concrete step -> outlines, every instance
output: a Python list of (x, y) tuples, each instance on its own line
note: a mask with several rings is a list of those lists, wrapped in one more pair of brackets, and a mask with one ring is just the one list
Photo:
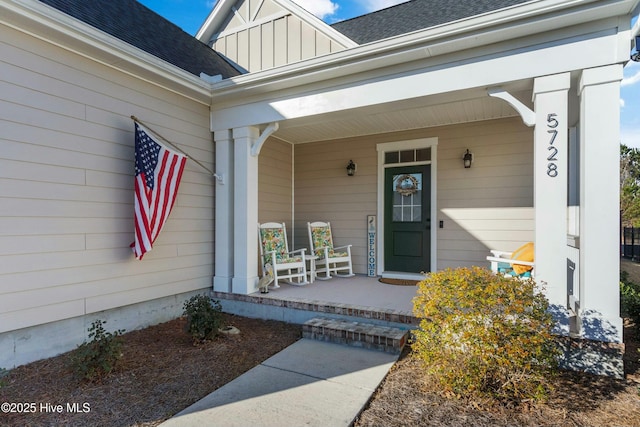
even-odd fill
[(409, 331), (396, 328), (377, 325), (359, 322), (354, 322), (336, 319), (322, 318), (313, 318), (303, 323), (303, 337), (318, 340), (350, 345), (351, 346), (377, 350), (399, 355), (407, 341)]

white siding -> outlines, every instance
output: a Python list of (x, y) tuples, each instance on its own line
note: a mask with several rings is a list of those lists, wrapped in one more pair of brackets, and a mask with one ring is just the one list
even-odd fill
[[(297, 145), (295, 149), (295, 200), (296, 248), (309, 247), (307, 222), (320, 221), (331, 221), (334, 245), (339, 246), (352, 244), (352, 260), (355, 273), (366, 273), (366, 223), (367, 215), (375, 215), (377, 207), (377, 154), (375, 145), (370, 138), (357, 138), (353, 139)], [(351, 158), (357, 165), (357, 171), (354, 177), (347, 176), (346, 166)]]
[[(533, 198), (533, 134), (531, 129), (523, 125), (519, 118), (484, 122), (444, 128), (448, 131), (439, 134), (438, 159), (438, 221), (443, 221), (443, 228), (438, 230), (438, 269), (465, 265), (476, 265), (487, 266), (486, 257), (490, 249), (513, 250), (525, 242), (533, 240), (534, 221)], [(467, 148), (475, 155), (471, 169), (463, 169), (462, 157)]]
[(236, 4), (237, 9), (227, 20), (213, 41), (213, 48), (243, 69), (253, 72), (271, 68), (339, 51), (345, 48), (339, 41), (333, 40), (271, 0), (243, 0)]
[(293, 195), (292, 174), (293, 165), (292, 160), (293, 148), (290, 144), (274, 138), (270, 138), (263, 147), (259, 156), (259, 202), (259, 222), (286, 222), (289, 240), (291, 245), (293, 236), (292, 221), (292, 199)]
[(35, 39), (5, 27), (0, 27), (0, 243), (0, 333), (210, 287), (213, 273), (213, 179), (192, 162), (188, 162), (174, 209), (153, 250), (141, 261), (135, 260), (129, 246), (133, 238), (133, 123), (129, 116), (134, 114), (163, 136), (179, 144), (201, 162), (213, 168), (213, 146), (210, 132), (208, 107)]
[[(366, 215), (377, 214), (377, 143), (433, 137), (438, 137), (437, 192), (438, 221), (443, 221), (443, 229), (437, 229), (437, 257), (438, 269), (467, 265), (488, 265), (485, 259), (490, 249), (512, 250), (521, 244), (533, 240), (533, 133), (518, 119), (506, 119), (396, 133), (298, 145), (295, 149), (295, 205), (296, 247), (308, 247), (306, 225), (307, 221), (322, 220), (331, 221), (336, 245), (353, 244), (354, 268), (357, 273), (366, 273)], [(467, 147), (475, 155), (472, 169), (463, 169), (462, 157)], [(358, 165), (355, 177), (347, 177), (345, 168), (351, 158)]]

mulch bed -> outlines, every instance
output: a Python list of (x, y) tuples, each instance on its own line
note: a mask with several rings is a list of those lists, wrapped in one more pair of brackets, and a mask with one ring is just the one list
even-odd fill
[[(0, 426), (53, 426), (62, 425), (85, 426), (155, 426), (268, 358), (301, 338), (301, 329), (297, 325), (225, 315), (225, 324), (234, 326), (240, 330), (240, 335), (224, 335), (211, 342), (195, 345), (184, 329), (186, 322), (184, 318), (124, 334), (123, 358), (119, 362), (117, 370), (99, 383), (92, 383), (75, 379), (69, 366), (70, 353), (18, 367), (1, 380), (5, 385), (0, 388), (0, 402), (36, 403), (36, 414), (0, 413)], [(78, 407), (89, 412), (71, 413), (67, 411), (67, 403)], [(62, 413), (51, 412), (56, 405), (62, 405)], [(46, 409), (46, 403), (55, 405)]]
[(407, 348), (378, 389), (368, 406), (354, 423), (354, 427), (399, 427), (403, 426), (462, 427), (474, 426), (483, 427), (532, 427), (536, 426), (603, 427), (640, 427), (640, 358), (637, 329), (627, 320), (625, 331), (625, 362), (626, 380), (617, 380), (612, 378), (571, 372), (561, 372), (554, 384), (555, 391), (547, 403), (526, 403), (518, 405), (507, 405), (488, 399), (467, 400), (445, 395), (437, 391), (438, 387), (425, 378), (421, 362)]
[[(238, 335), (227, 335), (201, 345), (195, 345), (184, 330), (185, 320), (179, 319), (142, 330), (126, 333), (122, 359), (116, 371), (98, 384), (76, 380), (69, 367), (69, 353), (16, 368), (0, 381), (0, 402), (36, 403), (39, 411), (28, 414), (0, 414), (0, 426), (55, 426), (62, 425), (85, 426), (155, 426), (268, 358), (299, 339), (302, 331), (297, 325), (225, 315), (225, 324), (235, 326), (242, 332)], [(622, 380), (575, 373), (562, 373), (555, 384), (557, 389), (547, 404), (504, 405), (488, 400), (465, 400), (443, 395), (422, 376), (422, 367), (408, 347), (374, 395), (372, 401), (355, 422), (355, 427), (374, 426), (394, 427), (399, 426), (557, 426), (640, 427), (640, 354), (634, 328), (627, 321), (625, 332), (626, 353), (625, 360), (626, 379)], [(41, 404), (63, 405), (63, 414), (40, 411)], [(66, 403), (77, 404), (83, 410), (88, 403), (90, 413), (67, 413)]]

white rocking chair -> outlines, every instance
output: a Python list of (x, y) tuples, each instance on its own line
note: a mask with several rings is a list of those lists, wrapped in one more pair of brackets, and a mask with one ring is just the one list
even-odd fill
[(485, 258), (490, 262), (491, 272), (502, 274), (506, 276), (524, 278), (534, 277), (534, 273), (535, 263), (533, 257), (533, 243), (529, 242), (522, 246), (513, 252), (508, 252), (495, 250), (491, 250), (492, 255)]
[(312, 255), (317, 256), (316, 265), (316, 269), (317, 279), (326, 280), (331, 278), (331, 274), (341, 277), (350, 277), (354, 276), (351, 257), (351, 245), (338, 247), (334, 247), (332, 236), (331, 227), (329, 222), (314, 222), (308, 224), (308, 229), (311, 251)]
[(258, 230), (260, 246), (260, 252), (263, 268), (267, 264), (271, 264), (273, 271), (273, 288), (279, 288), (278, 279), (288, 279), (287, 282), (294, 285), (304, 285), (308, 284), (307, 277), (305, 248), (289, 252), (287, 240), (285, 223), (280, 223), (268, 222), (270, 223), (258, 224)]

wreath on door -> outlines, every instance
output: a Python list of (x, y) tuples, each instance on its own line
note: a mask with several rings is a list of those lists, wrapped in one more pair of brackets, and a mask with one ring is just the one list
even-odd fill
[(419, 183), (417, 179), (413, 176), (409, 174), (405, 174), (398, 177), (396, 186), (395, 191), (399, 193), (403, 196), (409, 196), (415, 194), (418, 190)]

